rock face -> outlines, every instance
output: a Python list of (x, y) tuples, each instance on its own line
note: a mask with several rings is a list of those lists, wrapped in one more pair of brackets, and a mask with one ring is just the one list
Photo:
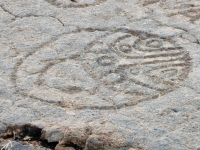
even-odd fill
[[(150, 0), (39, 0), (34, 1), (29, 0), (0, 0), (0, 138), (11, 139), (31, 142), (35, 141), (40, 145), (55, 149), (114, 150), (196, 150), (200, 148), (200, 68), (200, 0), (172, 0), (168, 1)], [(1, 147), (6, 143), (0, 142)], [(18, 145), (22, 150), (23, 145)]]

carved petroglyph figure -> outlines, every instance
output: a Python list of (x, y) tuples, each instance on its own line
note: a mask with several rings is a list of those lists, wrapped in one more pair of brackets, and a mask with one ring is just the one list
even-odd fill
[[(190, 69), (190, 58), (188, 53), (172, 39), (168, 39), (160, 38), (159, 36), (147, 35), (147, 37), (142, 37), (145, 32), (138, 35), (117, 32), (115, 33), (110, 33), (103, 38), (96, 41), (93, 41), (82, 47), (81, 53), (76, 54), (67, 46), (68, 50), (67, 56), (61, 55), (61, 49), (56, 50), (49, 47), (36, 52), (27, 57), (19, 68), (17, 74), (18, 78), (17, 85), (25, 94), (37, 99), (54, 102), (66, 103), (73, 106), (80, 105), (73, 102), (79, 97), (84, 95), (88, 98), (91, 99), (95, 97), (97, 98), (99, 94), (103, 95), (105, 102), (105, 106), (100, 106), (96, 108), (111, 108), (133, 105), (140, 101), (152, 98), (156, 98), (181, 86), (182, 83), (187, 76)], [(92, 100), (85, 101), (84, 106), (91, 107), (95, 106)], [(110, 36), (115, 36), (115, 40), (108, 41)], [(29, 89), (24, 85), (30, 84)], [(73, 97), (70, 102), (68, 97)], [(121, 96), (121, 100), (116, 99)]]

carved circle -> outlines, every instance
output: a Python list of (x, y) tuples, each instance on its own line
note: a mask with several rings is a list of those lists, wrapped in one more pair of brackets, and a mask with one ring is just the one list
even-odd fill
[[(56, 50), (51, 45), (44, 47), (39, 51), (30, 54), (25, 58), (16, 66), (17, 70), (14, 76), (16, 76), (16, 86), (22, 94), (38, 100), (54, 103), (67, 107), (75, 107), (80, 109), (85, 108), (108, 109), (120, 108), (126, 106), (131, 106), (141, 101), (158, 97), (176, 89), (182, 85), (190, 70), (191, 64), (191, 60), (187, 50), (176, 43), (175, 38), (167, 39), (161, 38), (157, 35), (149, 35), (145, 38), (141, 38), (140, 35), (135, 35), (134, 32), (128, 33), (123, 33), (113, 32), (105, 36), (101, 43), (97, 40), (88, 43), (83, 47), (81, 49), (69, 41), (69, 44), (66, 44), (67, 39), (57, 43), (64, 43), (70, 47), (64, 49), (63, 52), (61, 47)], [(113, 38), (112, 42), (108, 43), (106, 39), (116, 34), (116, 38)], [(75, 46), (74, 51), (69, 45), (73, 44)], [(75, 52), (78, 48), (80, 51)], [(82, 41), (77, 41), (78, 43)]]
[[(92, 49), (85, 54), (85, 58), (93, 58), (91, 59), (84, 59), (85, 61), (84, 65), (86, 71), (95, 79), (101, 82), (104, 86), (120, 93), (129, 94), (133, 96), (138, 96), (136, 101), (138, 100), (157, 96), (162, 95), (174, 90), (182, 85), (189, 72), (191, 63), (189, 54), (184, 48), (177, 44), (173, 38), (169, 39), (165, 39), (158, 36), (149, 35), (149, 37), (143, 38), (132, 34), (131, 36), (118, 37), (114, 42), (108, 45), (108, 49), (103, 51), (98, 50), (100, 45), (96, 46), (95, 44), (90, 48)], [(115, 62), (114, 60), (113, 63), (109, 62), (109, 67), (102, 67), (94, 61), (90, 60), (98, 60), (99, 55), (106, 55), (107, 57), (111, 56), (115, 58)], [(95, 68), (91, 67), (95, 65)], [(124, 103), (125, 105), (128, 103)]]

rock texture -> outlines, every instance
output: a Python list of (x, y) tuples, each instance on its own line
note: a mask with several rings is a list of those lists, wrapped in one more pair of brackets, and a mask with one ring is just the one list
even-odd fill
[[(0, 138), (32, 142), (38, 142), (38, 145), (58, 150), (66, 150), (70, 149), (81, 150), (184, 150), (198, 150), (200, 146), (200, 47), (200, 0), (68, 0), (0, 0)], [(33, 147), (17, 144), (15, 149), (33, 149)], [(1, 141), (0, 145), (2, 146), (6, 143)]]

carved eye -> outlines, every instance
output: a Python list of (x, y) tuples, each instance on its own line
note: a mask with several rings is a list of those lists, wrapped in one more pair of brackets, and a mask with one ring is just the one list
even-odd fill
[(132, 47), (129, 45), (121, 45), (120, 48), (121, 51), (125, 53), (130, 53), (132, 51)]
[(114, 64), (114, 61), (112, 57), (104, 56), (102, 56), (98, 58), (97, 61), (99, 65), (104, 66), (108, 66)]
[(173, 41), (168, 39), (156, 38), (152, 38), (148, 39), (142, 40), (141, 39), (135, 42), (134, 48), (138, 49), (140, 51), (153, 51), (157, 52), (156, 51), (172, 49), (178, 49), (176, 50), (180, 49), (180, 46)]
[(161, 40), (155, 39), (151, 39), (147, 41), (146, 42), (146, 46), (149, 47), (154, 48), (158, 48), (162, 47), (163, 43)]

